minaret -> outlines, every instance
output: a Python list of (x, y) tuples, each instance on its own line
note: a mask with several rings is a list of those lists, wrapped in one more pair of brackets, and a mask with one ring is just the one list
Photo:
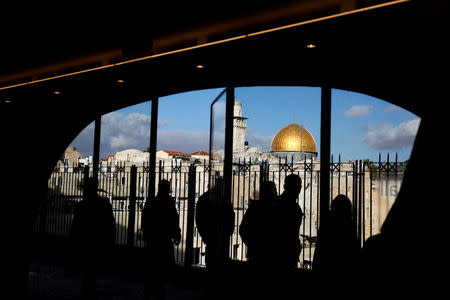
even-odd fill
[(234, 111), (233, 116), (233, 154), (243, 153), (245, 150), (245, 134), (247, 126), (246, 122), (247, 118), (242, 117), (242, 105), (241, 100), (235, 99)]

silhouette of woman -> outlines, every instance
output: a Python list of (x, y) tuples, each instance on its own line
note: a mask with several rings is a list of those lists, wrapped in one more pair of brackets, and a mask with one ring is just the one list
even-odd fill
[(319, 232), (317, 244), (314, 255), (313, 266), (313, 270), (326, 274), (341, 274), (345, 273), (350, 274), (354, 272), (358, 262), (360, 253), (360, 248), (355, 228), (353, 224), (352, 209), (351, 201), (344, 195), (338, 195), (332, 202), (329, 214), (329, 222), (327, 228), (321, 228)]

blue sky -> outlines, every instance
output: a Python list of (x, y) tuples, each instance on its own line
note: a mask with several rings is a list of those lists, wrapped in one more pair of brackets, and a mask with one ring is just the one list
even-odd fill
[[(378, 161), (378, 153), (382, 153), (384, 158), (389, 152), (392, 158), (398, 152), (400, 162), (409, 158), (412, 144), (420, 121), (418, 117), (385, 101), (361, 94), (338, 90), (332, 90), (332, 143), (331, 152), (336, 156), (341, 153), (342, 161), (367, 158)], [(315, 138), (318, 150), (320, 149), (320, 88), (312, 87), (236, 87), (235, 95), (243, 104), (243, 114), (247, 119), (247, 138), (250, 146), (258, 146), (267, 151), (273, 136), (282, 128), (292, 123), (294, 118), (297, 124), (303, 124)], [(160, 98), (158, 128), (158, 149), (174, 150), (189, 153), (199, 150), (209, 151), (210, 104), (223, 89), (210, 89), (177, 94)], [(149, 142), (150, 116), (150, 102), (146, 102), (102, 116), (101, 157), (131, 148), (142, 150), (147, 149)], [(93, 124), (90, 124), (72, 143), (84, 155), (92, 154)], [(218, 137), (222, 138), (221, 129), (216, 128)]]

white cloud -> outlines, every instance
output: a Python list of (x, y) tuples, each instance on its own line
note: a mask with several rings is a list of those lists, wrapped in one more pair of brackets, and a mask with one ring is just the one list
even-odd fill
[(273, 137), (271, 136), (264, 136), (253, 132), (251, 128), (248, 128), (247, 132), (246, 136), (247, 135), (246, 139), (249, 143), (249, 147), (260, 147), (261, 151), (266, 151), (270, 150), (271, 143)]
[(385, 108), (384, 112), (386, 113), (390, 113), (400, 111), (401, 111), (405, 110), (400, 107), (395, 105), (389, 105), (389, 106)]
[(403, 122), (396, 126), (395, 127), (390, 125), (384, 124), (379, 125), (375, 127), (371, 127), (367, 128), (367, 134), (362, 138), (362, 142), (366, 144), (371, 148), (379, 150), (386, 150), (399, 149), (405, 147), (412, 146), (420, 123), (420, 119), (414, 119), (409, 121)]
[(132, 113), (125, 115), (118, 112), (112, 112), (102, 117), (101, 140), (101, 154), (110, 153), (114, 154), (119, 151), (127, 149), (133, 149), (144, 150), (149, 146), (150, 130), (150, 116), (145, 114), (136, 113)]
[(161, 131), (158, 133), (157, 144), (157, 150), (163, 150), (179, 151), (185, 153), (191, 153), (200, 150), (204, 151), (209, 152), (209, 131), (196, 131), (176, 130), (171, 131)]
[(343, 112), (348, 117), (358, 117), (365, 116), (371, 113), (373, 106), (369, 105), (363, 106), (354, 105), (349, 109)]
[[(101, 133), (101, 156), (108, 154), (114, 154), (119, 151), (127, 149), (133, 149), (144, 150), (149, 146), (150, 130), (150, 124), (151, 118), (149, 115), (138, 113), (131, 113), (127, 115), (117, 112), (113, 112), (102, 116)], [(83, 155), (92, 155), (93, 150), (94, 128), (93, 122), (78, 135), (72, 143)], [(158, 128), (163, 128), (172, 124), (172, 121), (166, 120), (158, 120)]]

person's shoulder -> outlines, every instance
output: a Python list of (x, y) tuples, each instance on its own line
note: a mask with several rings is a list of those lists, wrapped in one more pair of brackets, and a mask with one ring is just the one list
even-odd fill
[(112, 207), (111, 203), (109, 199), (110, 198), (104, 197), (99, 197), (100, 201), (101, 199), (102, 204), (106, 206), (110, 206)]
[(303, 213), (300, 205), (296, 202), (292, 202), (291, 206), (292, 206), (293, 211), (297, 214), (298, 214), (302, 215)]
[(170, 196), (169, 195), (168, 200), (171, 205), (175, 205), (176, 201), (174, 197)]
[(197, 206), (203, 206), (208, 204), (209, 202), (209, 197), (208, 193), (203, 193), (205, 194), (202, 194), (199, 198), (197, 202)]
[(199, 196), (198, 201), (204, 201), (209, 199), (209, 191), (206, 192)]

